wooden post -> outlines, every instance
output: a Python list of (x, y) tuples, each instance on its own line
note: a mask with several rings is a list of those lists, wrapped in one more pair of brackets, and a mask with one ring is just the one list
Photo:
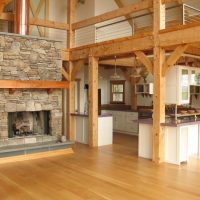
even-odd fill
[[(72, 72), (74, 64), (73, 62), (69, 62), (68, 70), (69, 78), (69, 82), (70, 80), (69, 86), (67, 98), (67, 135), (67, 139), (72, 140), (74, 140), (74, 117), (70, 114), (75, 112), (75, 83), (73, 79), (72, 81)], [(67, 19), (68, 23), (70, 27), (67, 36), (67, 47), (69, 48), (73, 48), (75, 45), (75, 31), (73, 30), (71, 25), (75, 22), (76, 10), (76, 5), (77, 1), (75, 0), (68, 0), (68, 4)]]
[(75, 45), (75, 30), (72, 30), (72, 25), (75, 21), (76, 17), (76, 13), (77, 1), (75, 0), (68, 0), (68, 8), (67, 17), (67, 21), (70, 27), (69, 28), (67, 38), (67, 47), (69, 48), (73, 48)]
[(131, 77), (130, 82), (131, 80), (131, 109), (133, 110), (137, 110), (137, 96), (135, 92), (135, 86), (137, 82), (136, 79), (137, 78)]
[(29, 0), (25, 0), (24, 4), (23, 5), (23, 0), (15, 0), (15, 4), (14, 19), (14, 32), (18, 34), (27, 35), (29, 34), (29, 10), (30, 2)]
[(89, 67), (88, 71), (89, 81), (89, 122), (88, 120), (89, 126), (89, 145), (90, 147), (94, 147), (98, 146), (98, 59), (94, 57), (90, 56), (89, 59)]
[(165, 121), (165, 78), (163, 75), (162, 70), (165, 59), (165, 52), (164, 50), (160, 48), (158, 40), (159, 29), (160, 30), (165, 28), (165, 7), (166, 6), (161, 3), (162, 0), (154, 0), (154, 67), (153, 71), (154, 85), (153, 109), (153, 161), (157, 163), (160, 163), (164, 161), (164, 131), (162, 125), (161, 127), (161, 123)]

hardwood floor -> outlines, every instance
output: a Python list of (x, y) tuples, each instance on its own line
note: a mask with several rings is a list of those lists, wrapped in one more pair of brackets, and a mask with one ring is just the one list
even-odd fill
[(75, 154), (21, 162), (0, 165), (0, 200), (41, 200), (49, 199), (60, 200), (81, 200), (85, 199), (90, 200), (142, 200), (195, 200), (200, 199), (200, 158), (192, 158), (189, 163), (179, 167), (174, 165), (164, 164), (158, 166), (148, 160), (137, 157), (137, 137), (115, 134), (114, 141), (114, 145), (107, 146), (96, 149), (91, 149), (84, 145), (76, 144), (74, 147)]

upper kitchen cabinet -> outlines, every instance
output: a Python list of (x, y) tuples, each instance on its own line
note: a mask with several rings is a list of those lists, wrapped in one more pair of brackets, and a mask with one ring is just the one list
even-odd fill
[[(191, 79), (192, 76), (191, 71), (188, 67), (184, 66), (174, 66), (169, 72), (166, 77), (166, 96), (165, 103), (168, 104), (175, 104), (179, 105), (184, 104), (189, 104), (190, 100), (190, 85), (192, 80)], [(193, 78), (194, 80), (194, 75)]]

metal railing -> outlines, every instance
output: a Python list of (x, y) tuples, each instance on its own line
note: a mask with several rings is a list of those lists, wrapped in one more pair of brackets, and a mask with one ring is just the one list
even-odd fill
[[(123, 18), (123, 17), (113, 20), (107, 21), (103, 23), (99, 24), (96, 25), (96, 41), (94, 42), (100, 42), (109, 40), (114, 39), (130, 36), (134, 35), (135, 33), (139, 31), (143, 31), (152, 30), (153, 28), (153, 12), (149, 12), (147, 13), (139, 14), (129, 18)], [(174, 6), (167, 8), (166, 9), (166, 22), (167, 22), (166, 26), (170, 26), (170, 22), (177, 20), (179, 24), (182, 24), (181, 19), (182, 21), (182, 6), (178, 5), (179, 6)], [(174, 19), (170, 16), (174, 14), (172, 13), (178, 13), (178, 17), (177, 14), (175, 16), (179, 19)], [(132, 22), (133, 26), (130, 26)]]
[(200, 10), (191, 6), (187, 5), (188, 4), (183, 4), (183, 24), (187, 24), (191, 23), (200, 22)]

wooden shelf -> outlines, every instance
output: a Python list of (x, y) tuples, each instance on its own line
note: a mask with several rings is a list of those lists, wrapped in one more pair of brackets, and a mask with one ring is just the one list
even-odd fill
[(52, 81), (34, 80), (0, 80), (0, 89), (62, 89), (66, 88), (65, 89), (69, 87), (69, 85), (68, 81)]

